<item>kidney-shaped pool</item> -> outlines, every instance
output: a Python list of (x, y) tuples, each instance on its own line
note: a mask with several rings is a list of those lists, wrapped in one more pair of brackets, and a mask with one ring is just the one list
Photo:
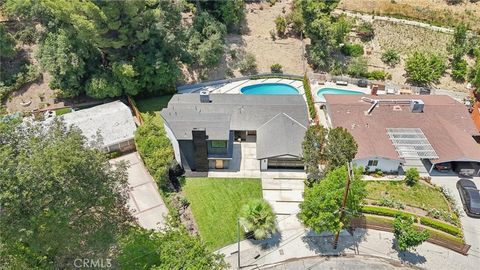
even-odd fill
[(257, 84), (243, 87), (240, 92), (247, 95), (262, 95), (283, 94), (289, 94), (293, 95), (295, 94), (299, 94), (299, 91), (294, 87), (290, 85), (281, 83), (265, 83), (261, 84)]

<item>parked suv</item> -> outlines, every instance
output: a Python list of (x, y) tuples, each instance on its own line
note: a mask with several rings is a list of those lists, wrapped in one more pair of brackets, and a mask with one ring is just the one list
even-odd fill
[(480, 218), (480, 192), (473, 181), (466, 179), (460, 179), (456, 185), (460, 195), (462, 201), (463, 207), (465, 211), (468, 216), (473, 217)]

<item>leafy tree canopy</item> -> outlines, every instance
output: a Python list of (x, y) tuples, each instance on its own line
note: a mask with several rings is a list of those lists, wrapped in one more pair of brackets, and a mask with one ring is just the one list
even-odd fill
[(126, 232), (134, 220), (126, 207), (127, 197), (127, 176), (123, 165), (112, 168), (103, 152), (85, 146), (85, 140), (77, 129), (68, 129), (60, 122), (52, 122), (50, 126), (30, 125), (9, 121), (0, 123), (0, 207), (2, 217), (0, 221), (0, 265), (17, 266), (24, 269), (54, 269), (71, 268), (75, 258), (97, 257), (109, 259), (112, 255), (111, 249), (117, 237)]
[(328, 138), (327, 143), (325, 146), (324, 153), (327, 167), (327, 171), (338, 167), (345, 166), (347, 162), (352, 161), (357, 153), (358, 149), (358, 145), (353, 137), (346, 129), (341, 127), (337, 127), (330, 130), (328, 134)]
[(300, 205), (299, 219), (308, 227), (319, 233), (326, 231), (333, 233), (339, 232), (349, 221), (354, 216), (360, 213), (362, 202), (366, 196), (365, 182), (361, 180), (362, 168), (354, 168), (354, 179), (351, 179), (350, 188), (347, 199), (345, 215), (340, 220), (340, 212), (342, 200), (345, 189), (347, 174), (346, 165), (335, 169), (329, 172), (324, 179), (305, 190), (304, 201)]
[(161, 232), (156, 232), (139, 228), (133, 229), (126, 237), (122, 238), (119, 245), (120, 253), (118, 260), (121, 269), (130, 270), (152, 269), (165, 270), (175, 269), (196, 270), (215, 270), (226, 269), (226, 264), (221, 255), (215, 254), (208, 251), (206, 247), (199, 238), (190, 236), (184, 229), (176, 227), (169, 227)]
[(14, 56), (16, 51), (15, 49), (15, 45), (16, 45), (15, 41), (10, 33), (8, 33), (3, 25), (0, 25), (0, 58), (10, 58)]
[(323, 155), (327, 137), (328, 131), (327, 129), (320, 125), (313, 125), (308, 128), (305, 134), (304, 140), (302, 144), (303, 154), (303, 158), (308, 176), (309, 179), (313, 179), (317, 180), (321, 178), (320, 170), (319, 169), (319, 165), (324, 159)]
[(406, 67), (407, 75), (410, 81), (419, 85), (425, 85), (436, 82), (444, 73), (446, 68), (445, 64), (445, 60), (440, 56), (435, 54), (430, 54), (424, 53), (416, 52), (409, 56), (406, 62)]
[(404, 251), (415, 247), (419, 245), (425, 241), (429, 238), (429, 232), (425, 230), (421, 231), (416, 230), (413, 225), (413, 221), (412, 217), (407, 217), (397, 216), (394, 220), (393, 224), (394, 226), (394, 234), (397, 244), (397, 246), (400, 251)]

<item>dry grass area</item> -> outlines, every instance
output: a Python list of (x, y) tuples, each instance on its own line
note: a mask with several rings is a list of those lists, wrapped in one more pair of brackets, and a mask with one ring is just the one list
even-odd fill
[[(240, 72), (236, 69), (236, 64), (241, 57), (247, 53), (251, 53), (255, 56), (257, 65), (257, 71), (260, 73), (270, 72), (270, 65), (277, 63), (282, 65), (284, 73), (297, 74), (303, 74), (302, 51), (302, 42), (297, 38), (292, 37), (280, 38), (277, 37), (275, 41), (271, 38), (270, 31), (275, 29), (274, 19), (279, 15), (285, 15), (289, 13), (292, 0), (281, 0), (271, 7), (267, 2), (259, 3), (254, 3), (246, 4), (246, 18), (244, 27), (241, 35), (237, 34), (231, 34), (226, 37), (226, 54), (219, 68), (216, 69), (209, 73), (208, 80), (219, 79), (228, 77), (225, 71), (229, 69), (233, 69), (235, 77), (241, 76)], [(228, 52), (233, 49), (238, 56), (237, 59), (232, 59)], [(304, 41), (308, 44), (308, 39)]]
[(408, 18), (415, 20), (427, 22), (432, 24), (452, 27), (461, 22), (468, 23), (475, 31), (480, 32), (480, 2), (474, 3), (467, 1), (461, 4), (455, 5), (448, 5), (445, 0), (358, 0), (341, 0), (338, 6), (339, 9), (371, 14)]
[[(452, 35), (420, 27), (376, 20), (373, 24), (374, 26), (375, 36), (373, 40), (364, 44), (367, 52), (366, 57), (368, 60), (370, 70), (384, 70), (392, 75), (391, 82), (397, 84), (406, 84), (406, 80), (404, 67), (406, 58), (415, 51), (430, 52), (442, 55), (447, 59), (447, 46), (452, 39)], [(436, 87), (438, 88), (459, 91), (467, 91), (466, 87), (466, 83), (459, 83), (452, 80), (447, 70), (446, 74), (442, 77)], [(401, 55), (401, 62), (393, 68), (385, 64), (381, 60), (381, 56), (384, 51), (391, 48), (396, 50)], [(354, 42), (360, 42), (358, 39)]]

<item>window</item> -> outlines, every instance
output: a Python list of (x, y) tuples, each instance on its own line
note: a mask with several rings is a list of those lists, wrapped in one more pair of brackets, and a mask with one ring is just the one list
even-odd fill
[(214, 140), (211, 142), (212, 148), (226, 148), (227, 146), (227, 141), (221, 140)]
[(373, 166), (374, 167), (378, 165), (378, 160), (370, 160), (369, 159), (368, 164), (367, 166), (372, 167)]

